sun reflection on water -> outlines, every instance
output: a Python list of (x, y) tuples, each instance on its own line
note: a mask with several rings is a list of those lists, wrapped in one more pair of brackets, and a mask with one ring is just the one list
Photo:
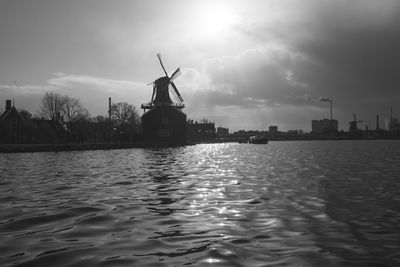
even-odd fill
[[(253, 146), (246, 144), (211, 144), (165, 149), (150, 149), (9, 155), (0, 155), (9, 168), (3, 168), (0, 191), (2, 246), (0, 250), (0, 265), (43, 266), (51, 263), (62, 266), (155, 266), (205, 266), (209, 265), (228, 266), (269, 266), (284, 265), (325, 266), (360, 265), (398, 266), (398, 247), (394, 241), (398, 239), (399, 211), (397, 203), (399, 190), (398, 175), (399, 171), (398, 156), (395, 151), (382, 153), (380, 151), (400, 144), (391, 142), (308, 142), (273, 142), (265, 146)], [(373, 158), (371, 165), (357, 164), (352, 153), (347, 155), (350, 146), (361, 151), (356, 156), (364, 162)]]
[(230, 144), (220, 145), (206, 145), (198, 147), (195, 152), (199, 154), (195, 157), (203, 159), (197, 162), (194, 168), (202, 170), (205, 175), (199, 177), (194, 187), (194, 192), (190, 196), (188, 208), (182, 216), (189, 215), (193, 216), (196, 221), (198, 229), (209, 231), (216, 233), (224, 239), (230, 238), (229, 229), (234, 228), (236, 223), (232, 218), (238, 218), (243, 217), (241, 209), (234, 206), (237, 204), (227, 200), (227, 193), (237, 191), (232, 187), (236, 187), (240, 185), (238, 177), (240, 176), (235, 168), (233, 163), (238, 160), (237, 157), (231, 157), (236, 153), (230, 153), (235, 147)]

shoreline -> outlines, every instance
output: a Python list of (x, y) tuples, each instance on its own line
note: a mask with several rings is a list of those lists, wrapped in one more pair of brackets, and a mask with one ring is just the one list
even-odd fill
[[(44, 152), (52, 152), (75, 151), (100, 150), (126, 149), (137, 148), (151, 148), (170, 147), (172, 146), (158, 145), (151, 145), (143, 143), (138, 142), (136, 143), (110, 143), (101, 143), (65, 144), (0, 144), (0, 153), (21, 153)], [(269, 139), (269, 141), (274, 141), (278, 142), (285, 141), (351, 141), (364, 140), (368, 141), (381, 140), (400, 140), (398, 139), (392, 139), (387, 139), (285, 139)], [(188, 142), (180, 146), (189, 146), (198, 144), (221, 143), (241, 143), (236, 140), (217, 140), (213, 141), (209, 140), (210, 141), (196, 142)]]
[(103, 143), (97, 144), (89, 143), (87, 144), (0, 144), (0, 153), (22, 153), (29, 152), (51, 152), (74, 151), (97, 150), (125, 149), (136, 148), (141, 148), (144, 146), (136, 143), (130, 144), (113, 144)]

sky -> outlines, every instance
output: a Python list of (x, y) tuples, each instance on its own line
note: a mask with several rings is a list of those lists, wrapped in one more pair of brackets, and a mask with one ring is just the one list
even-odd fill
[(128, 0), (71, 0), (65, 1), (43, 0), (1, 0), (0, 5), (0, 107), (4, 109), (6, 99), (13, 99), (16, 107), (36, 113), (45, 92), (53, 92), (79, 99), (93, 117), (107, 114), (109, 96), (114, 103), (127, 101), (143, 113), (139, 106), (150, 101), (152, 90), (150, 83), (164, 75), (156, 55), (161, 52), (164, 65), (170, 74), (180, 66), (182, 74), (174, 81), (184, 99), (185, 107), (184, 111), (190, 119), (199, 120), (206, 118), (218, 126), (227, 127), (231, 132), (241, 129), (267, 130), (270, 125), (277, 125), (281, 131), (296, 129), (311, 131), (311, 120), (329, 118), (329, 103), (320, 99), (331, 99), (333, 104), (333, 118), (339, 120), (339, 128), (347, 131), (354, 114), (366, 125), (375, 128), (377, 114), (383, 127), (390, 117), (390, 107), (393, 107), (393, 117), (400, 117), (400, 1), (394, 0), (203, 0)]

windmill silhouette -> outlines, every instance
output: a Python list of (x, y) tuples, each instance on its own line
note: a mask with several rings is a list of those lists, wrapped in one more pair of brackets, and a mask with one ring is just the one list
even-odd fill
[[(142, 140), (146, 145), (155, 146), (166, 146), (183, 145), (186, 141), (186, 114), (181, 111), (184, 108), (183, 99), (179, 91), (173, 81), (180, 75), (180, 68), (178, 68), (170, 75), (168, 75), (161, 58), (161, 54), (157, 54), (158, 59), (165, 75), (157, 79), (148, 85), (153, 84), (153, 90), (150, 102), (141, 106), (145, 113), (141, 117), (143, 133)], [(171, 100), (170, 93), (175, 97), (175, 102)]]
[(353, 113), (353, 119), (354, 117), (353, 121), (350, 121), (349, 123), (350, 125), (349, 132), (354, 132), (358, 131), (358, 123), (362, 123), (364, 121), (360, 120), (357, 120), (356, 115), (357, 114)]
[[(142, 105), (142, 109), (147, 110), (145, 109), (150, 109), (157, 106), (173, 106), (176, 108), (180, 109), (184, 108), (183, 99), (179, 91), (173, 81), (181, 74), (180, 68), (178, 68), (173, 72), (171, 76), (169, 76), (163, 64), (160, 53), (158, 53), (157, 56), (159, 60), (161, 66), (165, 74), (166, 75), (157, 79), (153, 82), (148, 85), (153, 84), (153, 90), (151, 99), (150, 103)], [(177, 102), (175, 103), (171, 100), (170, 93), (171, 91)], [(170, 90), (170, 85), (172, 86), (173, 90)]]

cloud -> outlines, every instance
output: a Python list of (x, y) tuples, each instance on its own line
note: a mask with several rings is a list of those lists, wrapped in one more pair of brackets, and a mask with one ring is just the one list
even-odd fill
[[(381, 2), (369, 0), (342, 1), (289, 1), (291, 9), (283, 10), (285, 5), (278, 5), (281, 9), (276, 11), (281, 16), (273, 16), (272, 19), (261, 20), (243, 27), (242, 32), (262, 44), (271, 43), (282, 44), (305, 56), (308, 60), (300, 62), (294, 72), (301, 81), (320, 90), (332, 90), (329, 85), (336, 86), (337, 91), (337, 85), (346, 86), (356, 96), (365, 85), (376, 86), (384, 86), (387, 93), (393, 94), (396, 86), (397, 64), (400, 52), (398, 48), (400, 44), (400, 2), (392, 0)], [(376, 93), (378, 90), (367, 90), (367, 93)], [(292, 10), (297, 10), (293, 14)]]
[(45, 92), (55, 90), (55, 86), (45, 85), (19, 85), (15, 83), (11, 85), (4, 84), (0, 85), (0, 97), (1, 101), (0, 103), (0, 107), (5, 106), (5, 100), (9, 99), (14, 101), (16, 107), (19, 108), (25, 109), (33, 113), (37, 110), (42, 97)]
[[(205, 116), (217, 123), (228, 125), (233, 129), (251, 128), (251, 124), (258, 129), (266, 129), (268, 122), (273, 122), (281, 127), (288, 126), (290, 122), (279, 122), (279, 117), (286, 113), (286, 118), (295, 117), (291, 112), (301, 113), (298, 108), (303, 108), (306, 112), (313, 109), (314, 104), (309, 101), (306, 96), (309, 95), (310, 85), (299, 79), (297, 72), (299, 66), (306, 64), (312, 64), (305, 55), (292, 48), (282, 45), (273, 44), (246, 50), (238, 54), (230, 56), (211, 58), (204, 60), (200, 69), (182, 69), (183, 75), (175, 81), (185, 100), (187, 113), (193, 119), (200, 119)], [(300, 128), (298, 123), (292, 123), (292, 126)]]
[(122, 94), (128, 90), (137, 89), (145, 86), (145, 84), (141, 83), (123, 80), (119, 80), (107, 79), (99, 77), (80, 75), (69, 75), (62, 73), (56, 73), (54, 78), (48, 79), (46, 82), (51, 85), (60, 88), (87, 88), (90, 90), (94, 90), (98, 89), (103, 91), (118, 94)]
[[(321, 95), (334, 100), (334, 114), (344, 128), (348, 128), (346, 124), (353, 112), (363, 113), (365, 117), (373, 118), (377, 113), (386, 114), (389, 106), (400, 102), (398, 71), (398, 64), (400, 55), (400, 2), (392, 0), (384, 1), (347, 1), (289, 1), (282, 5), (276, 5), (275, 15), (268, 19), (260, 19), (251, 23), (242, 25), (237, 29), (260, 45), (276, 44), (286, 47), (288, 51), (295, 52), (303, 60), (290, 61), (280, 60), (274, 65), (266, 64), (264, 68), (267, 73), (263, 79), (278, 90), (256, 96), (268, 99), (274, 99), (274, 103), (301, 105), (307, 105), (315, 111), (311, 105), (317, 105), (318, 99), (311, 96)], [(295, 82), (289, 85), (277, 77), (282, 74), (282, 69), (277, 66), (284, 66), (283, 70), (287, 70), (286, 80)], [(307, 103), (303, 102), (297, 97), (302, 94)], [(315, 112), (310, 112), (310, 116), (320, 116)], [(284, 8), (286, 4), (290, 6), (289, 10)], [(261, 92), (253, 89), (252, 93)], [(271, 79), (271, 75), (276, 79)], [(284, 55), (289, 53), (280, 53)]]
[(0, 85), (0, 89), (3, 96), (7, 98), (15, 98), (17, 107), (25, 108), (33, 112), (39, 109), (40, 102), (44, 93), (50, 91), (64, 95), (65, 94), (80, 99), (82, 103), (89, 111), (93, 116), (106, 114), (108, 106), (108, 97), (112, 97), (112, 102), (127, 102), (139, 108), (141, 104), (149, 101), (151, 94), (151, 90), (145, 83), (123, 80), (108, 79), (99, 77), (84, 75), (77, 75), (61, 73), (55, 73), (53, 77), (47, 80), (44, 85), (23, 85), (19, 86), (13, 85)]
[[(202, 89), (194, 92), (198, 104), (213, 106), (230, 106), (232, 105), (245, 107), (264, 106), (287, 105), (297, 105), (306, 102), (303, 97), (308, 87), (306, 83), (298, 79), (296, 72), (296, 67), (299, 63), (307, 60), (303, 55), (287, 47), (274, 45), (261, 48), (247, 50), (239, 54), (227, 57), (211, 58), (204, 61), (201, 71), (192, 71), (193, 81), (201, 80)], [(190, 80), (190, 76), (185, 78)]]
[[(211, 117), (234, 124), (234, 118), (256, 125), (269, 121), (292, 128), (301, 120), (306, 129), (312, 120), (325, 116), (328, 104), (318, 100), (320, 96), (334, 100), (334, 115), (346, 129), (354, 111), (365, 120), (388, 111), (390, 106), (400, 102), (398, 70), (400, 55), (400, 0), (332, 0), (324, 1), (316, 0), (258, 1), (254, 0), (250, 4), (243, 1), (229, 1), (229, 5), (240, 17), (240, 22), (230, 26), (228, 34), (214, 35), (210, 38), (193, 30), (187, 22), (198, 9), (186, 2), (181, 5), (162, 4), (164, 8), (156, 10), (146, 4), (130, 3), (128, 9), (126, 5), (102, 4), (95, 8), (86, 4), (79, 9), (77, 20), (84, 27), (79, 27), (77, 32), (70, 26), (71, 34), (55, 38), (70, 22), (69, 13), (61, 13), (54, 28), (46, 16), (38, 16), (43, 7), (35, 5), (35, 10), (15, 25), (30, 26), (41, 30), (28, 35), (23, 31), (12, 31), (13, 35), (8, 34), (8, 28), (4, 26), (6, 54), (2, 80), (12, 79), (9, 83), (21, 75), (30, 85), (0, 85), (1, 96), (14, 97), (17, 104), (24, 96), (28, 105), (39, 104), (41, 93), (51, 90), (79, 98), (92, 114), (104, 114), (109, 96), (116, 102), (127, 101), (137, 106), (151, 98), (151, 86), (144, 85), (163, 74), (155, 55), (159, 51), (166, 55), (167, 71), (174, 71), (173, 65), (182, 67), (182, 76), (174, 81), (185, 100), (187, 116)], [(14, 13), (5, 12), (5, 21), (13, 21)], [(47, 77), (49, 70), (66, 70)], [(80, 42), (70, 42), (64, 36), (68, 36)], [(59, 53), (59, 47), (65, 47), (65, 53)], [(155, 19), (149, 20), (149, 14), (156, 14)], [(37, 16), (42, 19), (40, 24), (35, 24)], [(175, 31), (165, 31), (165, 24)], [(167, 10), (175, 12), (175, 16), (169, 16)], [(129, 81), (132, 74), (138, 82)], [(163, 40), (162, 48), (156, 40)], [(136, 10), (136, 15), (132, 17), (132, 10)]]
[(322, 102), (328, 102), (333, 101), (331, 99), (324, 97), (320, 97), (319, 101)]
[(133, 105), (139, 109), (141, 104), (149, 101), (152, 91), (145, 83), (123, 80), (108, 79), (99, 77), (84, 75), (76, 75), (60, 73), (56, 73), (54, 78), (48, 79), (47, 83), (56, 87), (58, 91), (81, 99), (82, 103), (88, 108), (91, 113), (96, 114), (104, 114), (106, 111), (108, 101), (108, 97), (111, 97), (113, 102), (127, 102)]
[(13, 84), (15, 85), (10, 85), (2, 84), (4, 85), (0, 85), (0, 90), (2, 94), (6, 95), (10, 95), (19, 96), (29, 94), (27, 95), (34, 94), (41, 94), (45, 92), (50, 90), (54, 90), (55, 88), (54, 86), (44, 85), (43, 86), (39, 85), (19, 85)]

